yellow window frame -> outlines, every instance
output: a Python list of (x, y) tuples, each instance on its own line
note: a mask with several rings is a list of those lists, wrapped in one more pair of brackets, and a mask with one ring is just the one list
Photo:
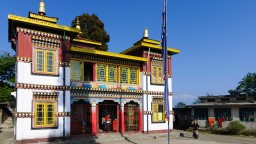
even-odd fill
[[(54, 74), (58, 73), (56, 71), (56, 51), (43, 49), (35, 48), (35, 63), (34, 68), (35, 66), (34, 71), (35, 73), (50, 74)], [(40, 59), (39, 61), (39, 52), (43, 53), (42, 54), (42, 64), (39, 63)], [(38, 67), (40, 65), (42, 65), (42, 70), (39, 70)], [(49, 67), (47, 66), (51, 66), (52, 70), (53, 71), (49, 71)], [(52, 65), (49, 64), (49, 61), (52, 61)], [(52, 58), (50, 60), (49, 57), (50, 59), (50, 54), (51, 54)]]
[[(152, 116), (152, 122), (157, 123), (161, 122), (165, 122), (165, 110), (164, 101), (157, 101), (159, 102), (152, 101), (152, 113), (153, 111)], [(159, 112), (159, 108), (160, 104), (162, 107), (162, 112)]]
[[(79, 80), (83, 81), (84, 79), (84, 62), (80, 61), (76, 61), (72, 60), (70, 62), (70, 76), (71, 80)], [(74, 65), (75, 63), (79, 63), (79, 69), (80, 67), (79, 71), (80, 75), (78, 78), (75, 74), (76, 74), (75, 71), (75, 66)]]
[[(160, 66), (152, 66), (151, 75), (152, 76), (151, 83), (156, 84), (164, 84), (163, 73), (163, 68)], [(155, 68), (156, 72), (154, 72), (154, 70)]]
[[(34, 110), (35, 115), (34, 120), (34, 128), (43, 127), (56, 127), (57, 123), (56, 125), (56, 102), (35, 102), (34, 107), (35, 105), (35, 112)], [(49, 106), (53, 107), (52, 108), (52, 109), (53, 110), (49, 111)], [(41, 112), (42, 113), (41, 115), (42, 117), (39, 116), (39, 113)], [(53, 113), (49, 116), (49, 112)], [(38, 110), (42, 110), (40, 111)]]
[[(129, 70), (130, 74), (129, 72), (129, 79), (130, 77), (129, 82), (131, 84), (137, 84), (138, 85), (140, 81), (139, 82), (140, 75), (139, 68), (137, 67), (130, 67)], [(130, 79), (131, 75), (131, 71), (130, 73), (131, 69), (136, 69), (136, 83), (132, 83), (131, 81), (131, 77)]]

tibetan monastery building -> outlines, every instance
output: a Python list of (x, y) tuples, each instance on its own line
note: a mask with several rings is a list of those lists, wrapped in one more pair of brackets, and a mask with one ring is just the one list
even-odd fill
[[(77, 19), (77, 27), (73, 28), (58, 24), (58, 18), (46, 16), (45, 11), (44, 2), (40, 0), (40, 6), (38, 14), (29, 12), (28, 17), (24, 17), (10, 14), (8, 16), (8, 26), (9, 32), (8, 39), (17, 56), (16, 71), (16, 102), (15, 125), (15, 135), (16, 143), (46, 141), (52, 139), (67, 138), (89, 134), (95, 135), (109, 131), (122, 133), (129, 132), (167, 132), (167, 128), (168, 124), (165, 118), (163, 95), (164, 88), (162, 56), (160, 42), (148, 38), (147, 29), (144, 33), (144, 36), (131, 47), (120, 53), (116, 53), (97, 50), (96, 49), (101, 43), (85, 39), (79, 37), (80, 29), (79, 22)], [(172, 111), (172, 56), (179, 53), (178, 49), (168, 48), (168, 72), (170, 113)], [(172, 130), (173, 125), (171, 115), (170, 126)]]

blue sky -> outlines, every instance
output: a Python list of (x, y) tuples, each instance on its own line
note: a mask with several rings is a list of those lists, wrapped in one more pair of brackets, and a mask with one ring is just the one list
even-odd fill
[[(192, 103), (196, 97), (208, 94), (217, 95), (228, 94), (228, 89), (234, 89), (245, 74), (256, 71), (255, 61), (256, 45), (256, 0), (168, 0), (168, 22), (167, 26), (168, 38), (168, 47), (180, 49), (181, 53), (173, 57), (173, 93), (174, 105), (178, 102), (182, 101), (188, 104)], [(163, 0), (126, 0), (122, 1), (118, 0), (60, 0), (62, 1), (45, 0), (46, 6), (46, 15), (59, 18), (58, 24), (70, 26), (73, 19), (78, 15), (83, 13), (96, 14), (105, 23), (105, 29), (110, 36), (109, 51), (114, 52), (120, 52), (130, 47), (143, 36), (144, 27), (149, 30), (149, 38), (159, 40), (161, 35), (161, 14), (163, 6)], [(14, 54), (8, 42), (8, 26), (7, 15), (12, 14), (27, 17), (29, 11), (38, 12), (38, 8), (39, 0), (1, 0), (0, 5), (0, 51), (6, 51)]]

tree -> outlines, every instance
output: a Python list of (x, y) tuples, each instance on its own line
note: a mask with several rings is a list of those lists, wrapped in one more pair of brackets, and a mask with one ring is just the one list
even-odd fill
[(0, 57), (0, 102), (4, 102), (13, 100), (12, 99), (11, 96), (11, 92), (14, 91), (14, 87), (13, 83), (15, 82), (15, 67), (16, 57), (14, 56), (3, 55), (1, 56)]
[(14, 82), (15, 72), (15, 67), (16, 57), (14, 56), (3, 55), (1, 56), (0, 57), (0, 81), (4, 81), (8, 80), (12, 82)]
[[(97, 15), (93, 14), (92, 15), (86, 14), (85, 13), (79, 16), (78, 17), (81, 29), (81, 32), (80, 37), (88, 39), (99, 42), (103, 43), (102, 44), (102, 46), (96, 47), (96, 49), (106, 51), (108, 50), (108, 46), (106, 43), (110, 41), (110, 37), (107, 33), (104, 28), (104, 23), (99, 19)], [(72, 27), (76, 27), (76, 17), (72, 22)]]
[(230, 95), (239, 95), (243, 94), (249, 96), (255, 95), (256, 93), (256, 73), (247, 73), (238, 84), (238, 86), (233, 90), (229, 90)]
[(180, 102), (178, 103), (177, 103), (175, 107), (178, 108), (185, 108), (187, 106), (184, 102)]

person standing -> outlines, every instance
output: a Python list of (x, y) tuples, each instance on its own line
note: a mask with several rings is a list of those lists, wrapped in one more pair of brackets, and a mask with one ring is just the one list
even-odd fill
[(195, 139), (198, 139), (199, 135), (198, 131), (199, 127), (197, 120), (195, 120), (192, 122), (193, 136)]
[(106, 126), (106, 131), (109, 132), (110, 130), (110, 126), (109, 128), (110, 124), (110, 115), (108, 113), (105, 118)]

